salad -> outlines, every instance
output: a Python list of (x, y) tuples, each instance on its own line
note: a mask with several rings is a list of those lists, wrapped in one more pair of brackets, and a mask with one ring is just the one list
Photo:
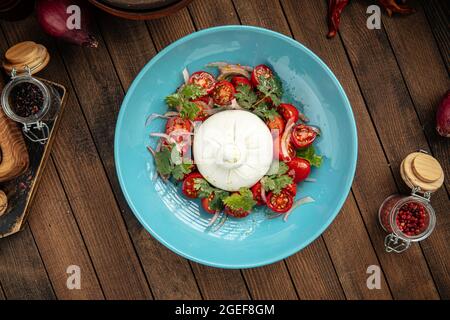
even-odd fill
[[(312, 167), (320, 167), (323, 159), (315, 150), (313, 145), (320, 132), (318, 128), (309, 124), (309, 119), (292, 104), (283, 102), (283, 90), (281, 81), (269, 66), (263, 64), (253, 67), (217, 61), (206, 66), (218, 68), (220, 74), (216, 77), (207, 71), (197, 71), (190, 75), (186, 69), (183, 70), (184, 83), (172, 94), (165, 99), (169, 109), (165, 114), (151, 114), (146, 121), (147, 126), (158, 117), (166, 120), (164, 132), (151, 133), (150, 137), (158, 137), (157, 148), (147, 147), (155, 160), (156, 176), (166, 181), (170, 180), (176, 183), (182, 183), (182, 194), (189, 199), (200, 198), (203, 210), (213, 216), (210, 222), (211, 226), (221, 217), (222, 224), (228, 216), (239, 218), (247, 217), (256, 206), (265, 206), (268, 217), (273, 218), (283, 216), (285, 221), (295, 208), (302, 204), (314, 201), (310, 196), (295, 200), (298, 190), (298, 184), (303, 181), (315, 181), (309, 177)], [(192, 147), (196, 141), (196, 130), (210, 119), (227, 110), (240, 110), (252, 113), (262, 121), (271, 133), (270, 143), (273, 148), (273, 162), (257, 182), (250, 186), (246, 185), (234, 190), (220, 189), (211, 177), (202, 174), (200, 165), (194, 161), (196, 157), (192, 155)]]

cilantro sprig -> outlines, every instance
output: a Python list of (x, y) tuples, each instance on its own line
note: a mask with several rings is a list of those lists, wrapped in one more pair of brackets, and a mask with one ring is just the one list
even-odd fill
[(321, 166), (323, 160), (323, 156), (316, 154), (315, 148), (311, 144), (309, 147), (302, 149), (298, 149), (297, 152), (297, 157), (305, 159), (309, 161), (312, 166), (319, 167)]
[(283, 188), (287, 187), (288, 185), (293, 183), (293, 179), (287, 173), (289, 169), (287, 165), (283, 162), (280, 162), (279, 168), (278, 172), (272, 175), (265, 176), (261, 179), (261, 183), (264, 188), (265, 192), (271, 191), (277, 194), (281, 192)]
[(203, 96), (206, 94), (206, 90), (198, 85), (192, 84), (186, 84), (181, 87), (177, 92), (171, 95), (167, 96), (165, 100), (169, 107), (176, 108), (180, 108), (180, 116), (185, 119), (194, 120), (198, 114), (201, 110), (195, 103), (190, 101), (198, 98)]
[(232, 210), (237, 210), (250, 211), (257, 203), (253, 198), (253, 194), (249, 188), (244, 188), (244, 187), (239, 189), (239, 192), (234, 193), (223, 199), (223, 203)]
[(173, 178), (177, 180), (181, 180), (187, 174), (191, 172), (192, 168), (192, 161), (188, 160), (184, 160), (180, 162), (172, 162), (172, 153), (173, 147), (172, 149), (165, 147), (160, 151), (155, 153), (155, 158), (156, 168), (159, 174), (168, 178), (171, 174)]
[(199, 191), (199, 198), (209, 198), (212, 194), (212, 198), (209, 204), (209, 206), (212, 210), (219, 211), (223, 210), (224, 206), (223, 199), (229, 196), (229, 192), (219, 189), (212, 187), (205, 179), (199, 178), (194, 180), (194, 188)]
[(249, 85), (242, 84), (237, 86), (235, 97), (239, 105), (244, 108), (251, 111), (265, 120), (271, 120), (280, 114), (266, 102), (269, 97), (275, 106), (277, 106), (281, 103), (281, 99), (283, 92), (281, 81), (275, 76), (267, 78), (260, 76), (257, 88), (260, 93), (259, 97)]

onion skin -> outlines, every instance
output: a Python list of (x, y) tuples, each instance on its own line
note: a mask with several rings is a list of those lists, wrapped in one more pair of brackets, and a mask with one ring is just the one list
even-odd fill
[(440, 135), (447, 138), (450, 138), (450, 90), (448, 90), (445, 95), (442, 99), (439, 105), (436, 115), (436, 129), (439, 134)]
[[(88, 27), (90, 19), (90, 12), (85, 1), (77, 0), (38, 0), (36, 3), (36, 13), (39, 25), (40, 25), (44, 32), (53, 37), (58, 38), (71, 43), (86, 47), (90, 47), (94, 48), (98, 47), (98, 42), (89, 30)], [(81, 14), (80, 19), (80, 29), (75, 29), (71, 30), (67, 28), (67, 20), (71, 14), (67, 13), (67, 7), (72, 5), (76, 5), (80, 7)]]

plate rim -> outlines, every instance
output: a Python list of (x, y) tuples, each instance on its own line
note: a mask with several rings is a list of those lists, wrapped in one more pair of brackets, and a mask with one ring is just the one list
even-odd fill
[[(337, 78), (332, 71), (320, 57), (301, 43), (292, 38), (277, 32), (264, 28), (254, 26), (242, 25), (229, 25), (213, 27), (194, 32), (179, 39), (167, 46), (148, 61), (135, 78), (128, 89), (121, 105), (115, 128), (114, 143), (114, 160), (116, 172), (121, 190), (130, 208), (135, 216), (150, 235), (176, 254), (195, 262), (212, 267), (228, 269), (242, 269), (259, 267), (274, 263), (289, 257), (309, 245), (319, 237), (330, 225), (339, 213), (348, 197), (355, 175), (358, 156), (358, 138), (356, 122), (350, 102), (342, 86)], [(203, 35), (220, 31), (234, 31), (245, 30), (267, 34), (286, 41), (304, 51), (322, 67), (336, 86), (344, 101), (345, 107), (347, 109), (351, 124), (351, 133), (354, 138), (351, 157), (351, 173), (345, 181), (345, 185), (343, 189), (345, 196), (342, 196), (333, 212), (323, 225), (311, 236), (301, 244), (294, 246), (289, 250), (276, 254), (271, 257), (251, 263), (231, 263), (227, 264), (211, 261), (187, 254), (169, 243), (158, 234), (153, 228), (149, 226), (141, 216), (135, 206), (125, 186), (124, 178), (121, 172), (119, 149), (119, 131), (122, 125), (126, 107), (139, 82), (147, 71), (163, 57), (174, 48), (186, 42)]]

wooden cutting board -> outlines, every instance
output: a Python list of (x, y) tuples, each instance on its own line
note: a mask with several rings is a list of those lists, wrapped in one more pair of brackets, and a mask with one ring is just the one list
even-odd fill
[(27, 170), (29, 163), (28, 151), (27, 150), (22, 133), (17, 124), (11, 120), (6, 116), (0, 107), (0, 182), (8, 181), (22, 174)]
[[(3, 190), (7, 197), (8, 205), (6, 212), (0, 216), (0, 238), (8, 236), (21, 230), (25, 223), (33, 199), (38, 189), (39, 182), (50, 152), (61, 117), (63, 111), (67, 100), (67, 96), (65, 87), (59, 84), (43, 79), (37, 78), (47, 85), (57, 98), (53, 99), (51, 108), (44, 119), (49, 128), (49, 138), (46, 144), (34, 143), (24, 138), (23, 139), (28, 150), (29, 160), (28, 168), (20, 175), (11, 180), (0, 182), (0, 190)], [(18, 134), (22, 135), (21, 131), (19, 128), (18, 131), (14, 131), (14, 135)]]

